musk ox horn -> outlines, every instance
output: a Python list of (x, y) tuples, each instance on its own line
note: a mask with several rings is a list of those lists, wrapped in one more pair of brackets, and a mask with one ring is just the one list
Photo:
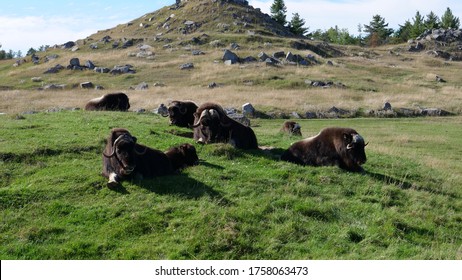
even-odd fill
[(105, 154), (103, 150), (103, 155), (108, 158), (113, 157), (115, 154), (117, 144), (121, 141), (121, 139), (125, 137), (126, 135), (127, 134), (123, 134), (117, 137), (112, 146), (112, 150), (110, 155)]
[(349, 150), (353, 148), (353, 144), (357, 144), (360, 143), (364, 144), (364, 148), (369, 143), (365, 144), (364, 143), (364, 139), (361, 135), (357, 134), (353, 134), (355, 135), (352, 135), (353, 141), (347, 145), (347, 150)]
[[(209, 114), (209, 111), (207, 110), (203, 110), (201, 113), (200, 117), (198, 118), (197, 122), (196, 122), (191, 126), (194, 128), (199, 126), (203, 117), (207, 114)], [(197, 116), (197, 113), (194, 114)]]

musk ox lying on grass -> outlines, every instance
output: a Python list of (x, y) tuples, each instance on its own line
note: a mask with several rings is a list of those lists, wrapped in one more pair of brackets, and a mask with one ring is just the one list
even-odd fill
[(137, 138), (131, 135), (129, 131), (123, 128), (114, 128), (107, 139), (106, 146), (102, 154), (103, 164), (103, 168), (102, 175), (109, 179), (108, 184), (110, 188), (118, 186), (122, 180), (130, 178), (151, 178), (159, 176), (171, 174), (177, 170), (197, 163), (198, 159), (195, 148), (191, 145), (185, 144), (172, 148), (165, 153), (159, 150), (153, 149), (137, 143)]
[(318, 135), (297, 142), (293, 144), (282, 154), (281, 159), (282, 160), (302, 165), (323, 166), (336, 165), (343, 169), (354, 172), (359, 172), (363, 171), (362, 165), (366, 162), (365, 146), (366, 146), (364, 139), (356, 130), (349, 128), (332, 127), (323, 129)]
[(126, 111), (130, 108), (129, 99), (127, 95), (123, 93), (111, 93), (102, 96), (98, 98), (91, 99), (85, 106), (85, 110), (90, 111)]
[(209, 102), (202, 105), (198, 108), (194, 114), (195, 118), (193, 126), (194, 132), (194, 139), (199, 143), (207, 144), (208, 143), (218, 143), (216, 142), (230, 143), (233, 147), (243, 149), (258, 149), (257, 139), (254, 132), (251, 128), (240, 123), (228, 117), (222, 107), (218, 104)]
[(171, 101), (168, 106), (168, 114), (170, 121), (170, 125), (175, 125), (181, 127), (186, 127), (188, 128), (193, 126), (194, 120), (194, 114), (198, 107), (194, 102), (190, 101)]
[(292, 121), (285, 121), (281, 129), (281, 132), (286, 133), (287, 133), (290, 135), (302, 136), (301, 130), (301, 126), (296, 122)]

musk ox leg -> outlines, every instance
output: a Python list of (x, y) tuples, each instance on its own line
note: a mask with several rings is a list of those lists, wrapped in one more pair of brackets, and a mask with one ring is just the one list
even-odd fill
[(118, 175), (115, 173), (113, 172), (109, 174), (109, 180), (107, 184), (109, 188), (114, 188), (119, 186), (120, 184), (120, 179)]

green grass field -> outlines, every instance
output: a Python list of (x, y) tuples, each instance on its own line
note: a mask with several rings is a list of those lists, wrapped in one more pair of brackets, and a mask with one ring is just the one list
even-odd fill
[(278, 133), (283, 120), (251, 120), (260, 145), (275, 147), (274, 153), (236, 150), (226, 144), (196, 145), (201, 163), (178, 174), (144, 181), (126, 181), (119, 189), (111, 190), (106, 187), (106, 179), (101, 176), (101, 154), (106, 136), (112, 127), (125, 127), (144, 144), (161, 150), (185, 142), (193, 143), (192, 139), (183, 137), (189, 130), (169, 126), (167, 119), (151, 114), (100, 112), (65, 111), (20, 116), (0, 115), (0, 259), (7, 259), (462, 259), (462, 162), (461, 118), (300, 120), (304, 137), (315, 135), (321, 128), (329, 126), (346, 126), (355, 128), (369, 143), (366, 149), (368, 158), (364, 174), (347, 173), (336, 167), (302, 167), (277, 160), (277, 153), (299, 139)]

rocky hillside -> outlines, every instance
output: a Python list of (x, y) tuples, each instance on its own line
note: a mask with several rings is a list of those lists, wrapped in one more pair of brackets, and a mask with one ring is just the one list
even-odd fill
[(98, 41), (108, 36), (115, 38), (155, 39), (160, 40), (165, 37), (169, 38), (191, 34), (197, 34), (214, 32), (218, 33), (258, 35), (280, 36), (284, 37), (293, 36), (288, 29), (272, 20), (270, 16), (248, 5), (247, 1), (229, 0), (182, 0), (173, 5), (162, 8), (154, 12), (148, 13), (141, 17), (133, 20), (127, 23), (121, 24), (111, 29), (101, 31), (88, 37), (86, 41)]

